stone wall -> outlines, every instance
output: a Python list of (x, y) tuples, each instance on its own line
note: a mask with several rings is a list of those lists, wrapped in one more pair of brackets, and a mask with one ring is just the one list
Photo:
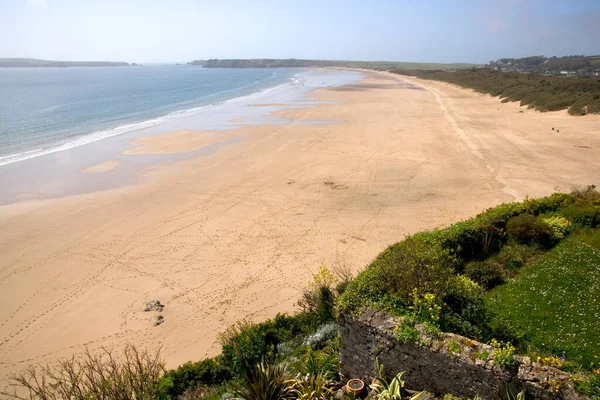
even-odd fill
[[(394, 335), (394, 329), (397, 325), (397, 320), (383, 313), (370, 311), (357, 318), (342, 316), (339, 322), (342, 335), (342, 346), (340, 350), (340, 373), (344, 379), (359, 378), (369, 384), (376, 374), (375, 361), (377, 357), (383, 366), (388, 380), (401, 371), (405, 371), (403, 379), (409, 389), (433, 392), (438, 395), (448, 394), (471, 399), (478, 395), (484, 400), (506, 398), (507, 385), (514, 394), (526, 388), (526, 399), (587, 399), (573, 391), (568, 380), (569, 375), (559, 370), (532, 362), (528, 357), (516, 357), (518, 366), (514, 371), (505, 371), (494, 364), (493, 350), (490, 346), (453, 334), (443, 334), (437, 337), (429, 336), (422, 332), (417, 342), (401, 344)], [(551, 383), (563, 386), (559, 393), (553, 393), (550, 389)], [(460, 345), (460, 352), (454, 352), (448, 349), (448, 344), (454, 350)]]

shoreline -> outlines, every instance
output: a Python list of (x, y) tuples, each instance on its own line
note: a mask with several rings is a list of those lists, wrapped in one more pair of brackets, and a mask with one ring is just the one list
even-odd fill
[(259, 99), (272, 91), (296, 85), (300, 82), (299, 76), (310, 73), (310, 69), (293, 69), (299, 71), (282, 82), (275, 82), (270, 86), (245, 94), (240, 94), (234, 97), (207, 103), (200, 103), (171, 111), (165, 114), (159, 114), (151, 116), (143, 120), (129, 120), (120, 125), (93, 129), (86, 133), (77, 133), (74, 138), (67, 141), (58, 140), (47, 146), (36, 148), (23, 149), (17, 153), (0, 155), (0, 167), (14, 163), (22, 162), (37, 157), (41, 157), (58, 152), (67, 151), (82, 146), (95, 143), (99, 141), (165, 124), (174, 119), (183, 118), (204, 112), (205, 109), (212, 109), (225, 106), (231, 103), (242, 102), (255, 98)]
[[(559, 114), (519, 113), (520, 107), (436, 83), (391, 77), (374, 71), (361, 82), (310, 92), (321, 104), (275, 111), (278, 117), (295, 122), (283, 124), (249, 124), (230, 134), (245, 137), (213, 152), (147, 168), (139, 184), (54, 199), (25, 202), (0, 207), (0, 300), (4, 305), (0, 312), (0, 378), (34, 363), (44, 362), (102, 346), (120, 346), (128, 342), (144, 347), (162, 346), (168, 368), (218, 353), (217, 334), (243, 317), (258, 322), (281, 312), (293, 312), (295, 302), (320, 265), (346, 264), (353, 272), (361, 269), (386, 247), (413, 232), (444, 226), (516, 197), (540, 196), (578, 184), (594, 184), (600, 152), (599, 118), (566, 118)], [(165, 305), (163, 325), (152, 327), (154, 315), (143, 312), (144, 303), (157, 298)], [(561, 135), (549, 133), (551, 126), (561, 126)], [(341, 121), (327, 124), (310, 124), (305, 121)], [(159, 141), (166, 145), (173, 138), (167, 135)], [(176, 145), (185, 148), (189, 135)]]
[[(0, 183), (5, 189), (0, 195), (0, 205), (5, 205), (29, 199), (40, 199), (57, 198), (135, 184), (145, 169), (162, 164), (181, 161), (188, 158), (204, 155), (215, 151), (221, 146), (226, 146), (240, 138), (229, 141), (220, 141), (195, 148), (195, 152), (165, 151), (144, 154), (132, 149), (136, 140), (153, 135), (184, 130), (199, 132), (227, 132), (240, 129), (247, 125), (266, 124), (283, 124), (291, 122), (276, 115), (276, 111), (291, 108), (305, 107), (319, 103), (308, 99), (310, 91), (322, 84), (334, 86), (360, 79), (359, 73), (337, 72), (302, 71), (293, 76), (295, 81), (269, 87), (260, 91), (219, 102), (169, 114), (178, 118), (167, 118), (158, 123), (163, 117), (139, 123), (135, 126), (150, 126), (105, 137), (89, 143), (0, 166)], [(102, 163), (108, 159), (120, 163), (123, 167), (105, 170), (93, 177), (82, 177), (80, 172)], [(301, 74), (304, 84), (300, 84), (298, 78)]]

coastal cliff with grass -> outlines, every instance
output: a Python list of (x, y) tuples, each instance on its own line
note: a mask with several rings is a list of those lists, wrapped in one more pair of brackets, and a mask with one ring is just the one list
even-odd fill
[(153, 352), (128, 345), (122, 354), (115, 354), (108, 348), (45, 366), (32, 366), (11, 378), (12, 389), (3, 395), (16, 398), (137, 399), (318, 399), (339, 398), (414, 399), (423, 397), (466, 398), (600, 398), (600, 319), (600, 193), (592, 186), (569, 193), (556, 193), (547, 197), (499, 205), (469, 219), (441, 229), (417, 233), (387, 248), (355, 277), (347, 268), (322, 266), (298, 302), (300, 313), (280, 316), (258, 324), (242, 320), (220, 335), (222, 353), (216, 357), (187, 363), (167, 372), (157, 350)]

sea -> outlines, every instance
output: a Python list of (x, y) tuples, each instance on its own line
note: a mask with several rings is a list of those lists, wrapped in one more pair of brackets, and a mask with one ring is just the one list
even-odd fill
[[(184, 129), (201, 133), (239, 129), (246, 125), (299, 123), (306, 124), (336, 123), (340, 121), (289, 121), (275, 111), (332, 102), (326, 99), (316, 99), (309, 94), (314, 89), (347, 85), (362, 79), (362, 73), (345, 70), (275, 69), (207, 69), (188, 65), (172, 66), (147, 65), (138, 67), (4, 68), (0, 68), (0, 206), (23, 201), (54, 198), (96, 191), (136, 183), (145, 170), (151, 167), (212, 153), (219, 148), (244, 139), (239, 137), (187, 153), (127, 156), (123, 154), (136, 138)], [(119, 163), (119, 168), (91, 175), (81, 171), (108, 160)]]
[(187, 66), (145, 66), (141, 67), (21, 68), (0, 68), (0, 166), (58, 151), (64, 150), (135, 130), (157, 125), (169, 120), (193, 113), (201, 107), (268, 90), (281, 85), (298, 82), (299, 70), (271, 69), (209, 69)]

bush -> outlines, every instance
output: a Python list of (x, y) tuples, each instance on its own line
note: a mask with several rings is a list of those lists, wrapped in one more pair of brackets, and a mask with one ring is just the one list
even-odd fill
[(232, 378), (231, 372), (223, 366), (221, 356), (210, 359), (206, 359), (195, 363), (188, 362), (180, 366), (174, 370), (169, 370), (159, 381), (156, 393), (158, 398), (163, 399), (167, 399), (176, 398), (186, 392), (194, 391), (201, 386), (213, 386), (218, 385)]
[(454, 332), (466, 336), (480, 339), (484, 334), (483, 329), (488, 323), (490, 318), (488, 312), (485, 301), (485, 292), (482, 287), (465, 276), (457, 275), (450, 283), (447, 293), (443, 300), (446, 305), (445, 309), (440, 318), (440, 327), (445, 331)]
[(315, 328), (317, 326), (335, 320), (334, 305), (334, 291), (333, 287), (334, 279), (333, 274), (323, 266), (321, 266), (319, 272), (313, 276), (313, 281), (310, 286), (310, 289), (304, 292), (302, 298), (298, 301), (298, 305), (302, 308), (304, 316), (313, 316), (311, 327)]
[(398, 311), (405, 309), (412, 302), (412, 291), (416, 288), (425, 293), (431, 293), (438, 299), (444, 294), (448, 281), (453, 275), (453, 260), (449, 253), (438, 245), (429, 243), (413, 238), (408, 238), (404, 241), (391, 246), (378, 256), (374, 262), (354, 280), (350, 282), (339, 302), (342, 309), (347, 312), (357, 311), (368, 306), (377, 305), (381, 308), (394, 309)]
[(497, 261), (488, 259), (488, 260), (477, 262), (471, 262), (465, 266), (465, 275), (469, 278), (487, 289), (490, 289), (505, 282), (506, 278), (506, 272), (504, 266)]
[(255, 325), (246, 321), (242, 321), (226, 330), (219, 338), (222, 345), (222, 365), (231, 371), (234, 377), (242, 377), (245, 373), (263, 360), (273, 361), (277, 353), (277, 345), (288, 341), (299, 334), (304, 333), (307, 326), (306, 321), (307, 316), (302, 314), (292, 317), (278, 314), (274, 319)]
[(600, 225), (600, 208), (598, 205), (590, 204), (579, 204), (577, 205), (573, 205), (560, 211), (559, 215), (581, 227), (590, 227), (592, 228)]
[(522, 243), (536, 243), (547, 246), (553, 242), (553, 232), (550, 226), (541, 219), (527, 214), (521, 214), (510, 219), (506, 225), (506, 230), (510, 238), (512, 238)]
[[(112, 350), (102, 347), (94, 354), (88, 349), (80, 356), (58, 361), (54, 366), (30, 366), (24, 372), (9, 377), (9, 386), (15, 388), (14, 393), (4, 392), (0, 393), (6, 396), (19, 399), (33, 398), (48, 399), (120, 399), (124, 400), (143, 399), (152, 399), (160, 377), (164, 372), (164, 363), (160, 357), (160, 349), (155, 352), (140, 351), (133, 345), (127, 344), (123, 350), (121, 357), (117, 357)], [(23, 398), (17, 393), (16, 388), (29, 392), (29, 396)]]
[(558, 216), (553, 216), (551, 217), (543, 218), (542, 221), (549, 225), (553, 232), (553, 238), (558, 240), (563, 238), (568, 232), (571, 224), (566, 218)]
[(334, 322), (329, 322), (319, 327), (316, 332), (308, 336), (304, 341), (303, 345), (312, 347), (313, 348), (318, 348), (322, 346), (328, 340), (333, 338), (337, 335), (339, 330), (338, 325)]
[(494, 260), (504, 267), (505, 272), (513, 272), (522, 266), (534, 257), (537, 251), (535, 248), (515, 242), (510, 241), (494, 256)]

